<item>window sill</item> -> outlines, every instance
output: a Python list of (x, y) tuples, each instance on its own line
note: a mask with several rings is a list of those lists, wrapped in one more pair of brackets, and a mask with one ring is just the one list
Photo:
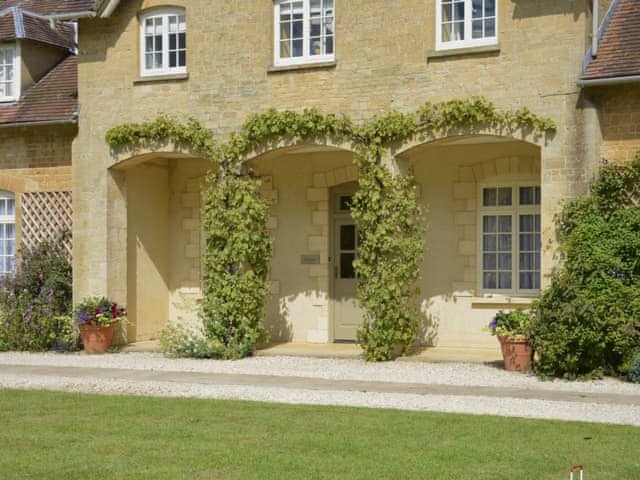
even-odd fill
[(287, 65), (272, 65), (267, 68), (267, 73), (275, 73), (291, 71), (297, 71), (315, 69), (325, 69), (334, 68), (338, 65), (336, 60), (330, 60), (332, 61), (315, 62), (299, 64)]
[(427, 55), (427, 63), (428, 61), (453, 57), (473, 55), (494, 54), (498, 54), (500, 51), (500, 44), (498, 43), (493, 45), (469, 47), (464, 47), (440, 50), (430, 50)]
[(158, 82), (185, 81), (189, 79), (189, 73), (181, 73), (179, 74), (153, 75), (137, 77), (133, 81), (134, 84), (140, 84)]
[(495, 295), (489, 296), (472, 297), (471, 300), (472, 308), (488, 308), (499, 307), (508, 308), (529, 307), (537, 297), (513, 297), (501, 295)]

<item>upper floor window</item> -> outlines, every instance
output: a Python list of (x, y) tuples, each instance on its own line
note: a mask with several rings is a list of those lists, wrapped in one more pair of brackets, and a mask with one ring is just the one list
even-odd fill
[(15, 240), (15, 199), (12, 193), (4, 191), (0, 191), (0, 275), (5, 275), (13, 272), (15, 268), (15, 255), (16, 251)]
[(509, 294), (532, 295), (537, 294), (540, 289), (541, 263), (541, 218), (540, 211), (541, 191), (539, 186), (530, 183), (504, 184), (482, 187), (480, 198), (480, 250), (481, 258), (479, 271), (481, 288), (484, 292), (491, 292)]
[(156, 9), (141, 15), (141, 76), (186, 73), (187, 52), (186, 47), (186, 35), (187, 31), (185, 11), (180, 8), (170, 8), (166, 9)]
[(4, 45), (0, 44), (0, 101), (12, 101), (17, 100), (20, 95), (20, 85), (19, 50), (18, 46), (14, 44)]
[(275, 65), (291, 65), (334, 60), (335, 38), (334, 28), (335, 22), (334, 0), (277, 0), (275, 4), (275, 57), (274, 61)]
[(440, 50), (497, 44), (497, 0), (437, 0), (437, 7), (436, 48)]

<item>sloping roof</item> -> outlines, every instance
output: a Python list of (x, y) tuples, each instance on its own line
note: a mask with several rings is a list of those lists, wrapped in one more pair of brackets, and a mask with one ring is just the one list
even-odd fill
[(44, 15), (67, 14), (79, 12), (93, 11), (96, 3), (96, 0), (3, 0), (0, 4), (0, 8), (13, 7), (18, 7), (28, 11)]
[(605, 79), (640, 75), (640, 0), (616, 0), (613, 5), (600, 33), (600, 41), (597, 56), (593, 58), (587, 59), (582, 78), (584, 80)]
[(26, 91), (18, 101), (8, 104), (0, 104), (0, 125), (17, 124), (32, 122), (62, 122), (75, 120), (77, 113), (77, 63), (75, 55), (69, 55), (36, 84)]
[(0, 41), (7, 41), (19, 39), (25, 39), (69, 49), (74, 47), (74, 28), (72, 24), (67, 22), (51, 21), (45, 18), (40, 15), (29, 12), (17, 7), (8, 8), (0, 10)]

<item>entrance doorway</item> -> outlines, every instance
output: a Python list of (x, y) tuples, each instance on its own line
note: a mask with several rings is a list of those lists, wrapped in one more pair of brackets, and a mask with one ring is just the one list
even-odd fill
[(357, 183), (353, 182), (336, 186), (332, 190), (331, 201), (332, 223), (332, 247), (331, 256), (332, 278), (332, 305), (331, 309), (333, 325), (334, 341), (355, 341), (357, 330), (363, 321), (363, 313), (357, 301), (357, 277), (353, 263), (357, 256), (358, 234), (356, 226), (350, 212), (350, 208), (353, 196), (357, 188)]

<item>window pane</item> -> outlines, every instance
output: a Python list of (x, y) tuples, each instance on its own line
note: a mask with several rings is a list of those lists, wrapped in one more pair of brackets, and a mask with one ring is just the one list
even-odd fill
[(483, 35), (487, 38), (494, 37), (496, 36), (495, 27), (495, 19), (488, 19), (490, 20), (485, 20), (485, 35)]
[(511, 289), (512, 287), (512, 277), (511, 272), (499, 272), (498, 275), (498, 288), (501, 289)]
[(521, 215), (520, 218), (520, 231), (523, 232), (533, 232), (535, 227), (534, 220), (535, 215)]
[(497, 217), (495, 216), (484, 216), (483, 219), (483, 231), (484, 233), (488, 233), (497, 232)]
[(355, 250), (356, 246), (355, 239), (355, 225), (340, 225), (340, 250)]
[(178, 40), (178, 45), (180, 49), (186, 49), (186, 33), (182, 33), (178, 35), (179, 42)]
[(174, 51), (169, 53), (169, 67), (171, 67), (172, 68), (177, 66), (177, 53)]
[(344, 196), (340, 196), (339, 201), (339, 210), (342, 211), (350, 211), (353, 197), (350, 195), (346, 195)]
[(483, 242), (483, 251), (488, 252), (493, 252), (497, 250), (497, 239), (495, 235), (484, 235)]
[(333, 38), (332, 36), (325, 38), (325, 50), (326, 54), (333, 54), (334, 52), (334, 43)]
[(464, 40), (464, 22), (457, 22), (452, 25), (453, 29), (452, 30), (452, 40)]
[(175, 35), (169, 35), (169, 49), (172, 50), (176, 50), (177, 48), (177, 36)]
[(509, 252), (509, 254), (500, 254), (499, 257), (498, 268), (501, 270), (511, 270), (512, 268), (512, 256)]
[(351, 279), (356, 277), (355, 270), (353, 266), (353, 262), (355, 259), (355, 253), (340, 253), (340, 279)]
[(472, 23), (472, 38), (476, 39), (479, 38), (483, 38), (483, 21), (481, 20), (474, 20)]
[(512, 189), (509, 187), (505, 188), (499, 188), (498, 191), (498, 205), (501, 206), (508, 206), (512, 205)]
[(487, 272), (483, 273), (483, 288), (488, 289), (496, 289), (497, 287), (497, 274), (494, 272)]
[(483, 257), (483, 269), (486, 270), (496, 270), (497, 268), (497, 255), (495, 254), (484, 254)]
[(450, 4), (443, 4), (442, 7), (442, 21), (445, 22), (449, 22), (453, 20), (453, 6)]
[(303, 56), (303, 40), (295, 40), (292, 42), (293, 52), (293, 57), (298, 57)]
[(535, 254), (531, 253), (521, 253), (520, 256), (520, 269), (523, 270), (534, 270), (535, 268)]
[(482, 16), (483, 6), (483, 0), (472, 0), (472, 18), (477, 18)]
[(453, 20), (464, 20), (465, 12), (465, 5), (464, 1), (462, 1), (454, 3), (453, 14)]
[(7, 223), (9, 224), (5, 224), (5, 230), (6, 238), (12, 239), (15, 238), (15, 225), (12, 223)]
[(497, 203), (497, 189), (493, 188), (486, 188), (484, 189), (483, 190), (483, 206), (495, 206)]
[(158, 69), (162, 68), (163, 61), (162, 58), (162, 54), (160, 53), (156, 53), (154, 56), (155, 61), (154, 62), (154, 68)]
[(512, 247), (512, 236), (510, 235), (499, 235), (498, 246), (500, 251), (504, 252), (505, 251), (511, 251)]
[(532, 234), (521, 234), (520, 237), (520, 249), (524, 251), (532, 251), (534, 248), (534, 235)]
[(178, 66), (182, 67), (186, 66), (186, 51), (183, 50), (178, 52)]
[(484, 0), (484, 16), (487, 17), (491, 17), (495, 16), (496, 12), (495, 7), (495, 0)]
[(153, 37), (145, 37), (145, 52), (149, 52), (153, 51)]
[(510, 216), (499, 216), (498, 219), (498, 231), (504, 233), (508, 233), (512, 232), (512, 217)]
[(153, 67), (153, 54), (146, 54), (145, 57), (145, 69), (148, 70), (152, 69)]
[(297, 21), (292, 23), (292, 38), (296, 39), (300, 39), (303, 38), (303, 22), (301, 21)]

